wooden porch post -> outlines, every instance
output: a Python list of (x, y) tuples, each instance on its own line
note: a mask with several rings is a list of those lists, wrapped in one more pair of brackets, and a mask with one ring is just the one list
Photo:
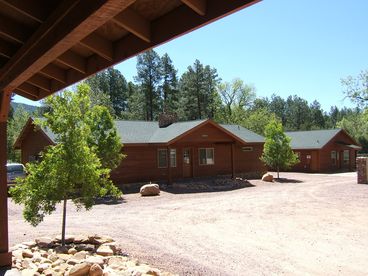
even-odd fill
[(0, 95), (1, 99), (0, 100), (0, 267), (4, 267), (11, 266), (12, 256), (9, 251), (8, 234), (8, 206), (7, 199), (8, 201), (7, 190), (7, 172), (6, 168), (7, 158), (7, 121), (10, 103), (10, 97), (11, 93), (2, 92)]
[(235, 177), (235, 168), (234, 153), (234, 143), (231, 143), (231, 163), (232, 179), (236, 178)]

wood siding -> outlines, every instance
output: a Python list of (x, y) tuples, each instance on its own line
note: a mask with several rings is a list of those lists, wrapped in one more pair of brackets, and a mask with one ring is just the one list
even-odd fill
[[(354, 141), (347, 135), (342, 131), (341, 131), (332, 139), (321, 149), (313, 149), (309, 150), (301, 149), (300, 150), (296, 149), (293, 151), (300, 154), (300, 163), (294, 166), (291, 171), (318, 172), (327, 172), (350, 171), (354, 171), (356, 168), (356, 162), (357, 150), (342, 144), (351, 144), (356, 145), (356, 142)], [(349, 150), (349, 163), (344, 164), (343, 158), (343, 154), (344, 150)], [(331, 151), (335, 151), (338, 156), (335, 163), (331, 158)], [(309, 161), (306, 157), (310, 154), (311, 158)]]
[(42, 131), (38, 130), (39, 131), (29, 130), (27, 134), (26, 139), (23, 140), (21, 146), (21, 162), (24, 164), (31, 161), (30, 159), (32, 156), (36, 156), (47, 146), (51, 145), (50, 141), (45, 135)]

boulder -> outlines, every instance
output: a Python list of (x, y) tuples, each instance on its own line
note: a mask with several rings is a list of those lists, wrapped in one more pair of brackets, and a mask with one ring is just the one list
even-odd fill
[(97, 264), (93, 264), (90, 268), (89, 272), (89, 276), (101, 276), (103, 275), (103, 271), (101, 267), (99, 267), (101, 266)]
[(96, 251), (96, 254), (103, 256), (111, 256), (115, 253), (114, 252), (111, 248), (110, 246), (101, 245)]
[(273, 180), (273, 175), (269, 173), (267, 173), (262, 176), (262, 181), (268, 182), (272, 182)]
[(80, 263), (82, 264), (77, 264), (71, 268), (71, 270), (69, 272), (69, 276), (87, 276), (89, 272), (91, 265), (92, 264), (86, 263)]
[(39, 238), (35, 240), (36, 244), (40, 247), (51, 247), (53, 243), (53, 239), (52, 239), (48, 237), (43, 237)]
[(143, 196), (155, 196), (160, 194), (160, 189), (158, 184), (145, 184), (147, 185), (143, 185), (140, 189), (140, 194)]

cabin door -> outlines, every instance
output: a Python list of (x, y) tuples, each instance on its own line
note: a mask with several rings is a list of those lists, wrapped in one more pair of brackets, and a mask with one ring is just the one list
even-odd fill
[(188, 178), (192, 177), (192, 161), (191, 148), (184, 148), (183, 151), (183, 176), (184, 178)]

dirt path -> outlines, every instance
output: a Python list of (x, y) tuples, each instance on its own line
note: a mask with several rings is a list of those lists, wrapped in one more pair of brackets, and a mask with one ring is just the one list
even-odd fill
[[(115, 238), (127, 252), (157, 267), (184, 275), (268, 275), (272, 274), (355, 275), (368, 275), (368, 185), (357, 185), (354, 174), (336, 175), (313, 175), (289, 173), (281, 175), (291, 180), (286, 183), (265, 184), (260, 181), (251, 181), (256, 186), (227, 192), (186, 194), (177, 194), (163, 193), (160, 197), (150, 198), (142, 198), (135, 194), (124, 195), (124, 203), (113, 205), (99, 204), (90, 211), (77, 212), (70, 205), (68, 210), (67, 229), (68, 233), (94, 233), (107, 234)], [(31, 239), (41, 235), (58, 235), (61, 219), (61, 210), (50, 216), (36, 229), (23, 222), (21, 208), (9, 202), (10, 227), (10, 240), (11, 244)]]

